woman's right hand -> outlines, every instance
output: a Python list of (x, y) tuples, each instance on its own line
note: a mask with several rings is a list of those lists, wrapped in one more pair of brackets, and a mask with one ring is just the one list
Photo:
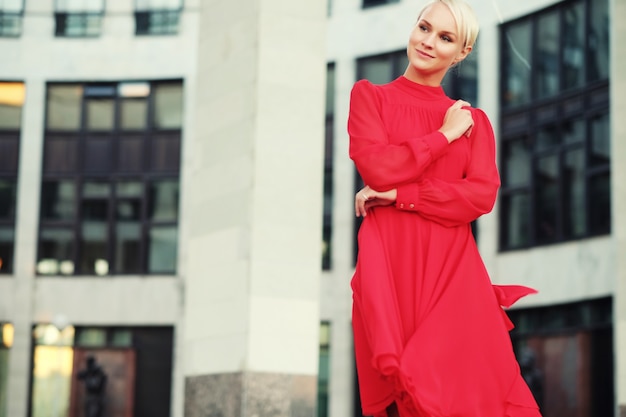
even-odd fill
[(378, 206), (387, 206), (395, 203), (397, 196), (397, 189), (392, 189), (387, 191), (381, 192), (371, 189), (368, 185), (355, 194), (355, 213), (358, 218), (359, 216), (366, 217), (368, 209)]
[(458, 100), (451, 106), (450, 106), (446, 112), (442, 126), (439, 130), (447, 139), (449, 143), (451, 143), (464, 135), (469, 137), (474, 123), (471, 112), (463, 107), (470, 107), (470, 103), (462, 100)]

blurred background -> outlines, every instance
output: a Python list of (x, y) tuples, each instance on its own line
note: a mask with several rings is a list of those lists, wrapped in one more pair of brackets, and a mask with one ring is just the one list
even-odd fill
[[(406, 66), (406, 41), (424, 2), (411, 0), (54, 0), (0, 0), (0, 417), (289, 417), (360, 417), (352, 344), (350, 281), (357, 253), (353, 197), (361, 183), (348, 156), (347, 120), (350, 88), (359, 78), (385, 84), (403, 73)], [(510, 335), (523, 373), (546, 417), (614, 417), (626, 415), (626, 216), (626, 167), (626, 126), (618, 115), (626, 113), (626, 49), (619, 40), (626, 35), (626, 2), (619, 0), (471, 0), (482, 27), (474, 52), (443, 80), (448, 96), (465, 99), (488, 113), (496, 133), (502, 186), (495, 209), (472, 226), (493, 283), (526, 285), (539, 290), (507, 312), (517, 326)]]

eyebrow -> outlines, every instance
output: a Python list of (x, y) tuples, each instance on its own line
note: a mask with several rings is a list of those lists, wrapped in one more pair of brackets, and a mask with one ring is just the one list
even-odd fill
[[(440, 33), (453, 36), (456, 37), (457, 35), (456, 33), (447, 31), (441, 31)], [(432, 24), (427, 20), (423, 18), (419, 21), (422, 22), (426, 24), (431, 27), (432, 27)]]

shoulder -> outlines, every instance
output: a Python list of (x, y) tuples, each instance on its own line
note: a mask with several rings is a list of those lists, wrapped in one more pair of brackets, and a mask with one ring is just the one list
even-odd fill
[(475, 124), (477, 124), (489, 129), (492, 129), (491, 121), (485, 111), (479, 108), (473, 108), (473, 107), (469, 110), (471, 110), (473, 119), (474, 119)]

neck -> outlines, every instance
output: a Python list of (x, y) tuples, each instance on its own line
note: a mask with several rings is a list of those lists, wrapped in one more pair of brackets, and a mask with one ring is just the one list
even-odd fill
[(409, 64), (406, 70), (405, 69), (404, 77), (411, 81), (423, 85), (433, 87), (439, 87), (445, 75), (446, 71), (441, 72), (431, 73), (418, 72), (414, 67)]

